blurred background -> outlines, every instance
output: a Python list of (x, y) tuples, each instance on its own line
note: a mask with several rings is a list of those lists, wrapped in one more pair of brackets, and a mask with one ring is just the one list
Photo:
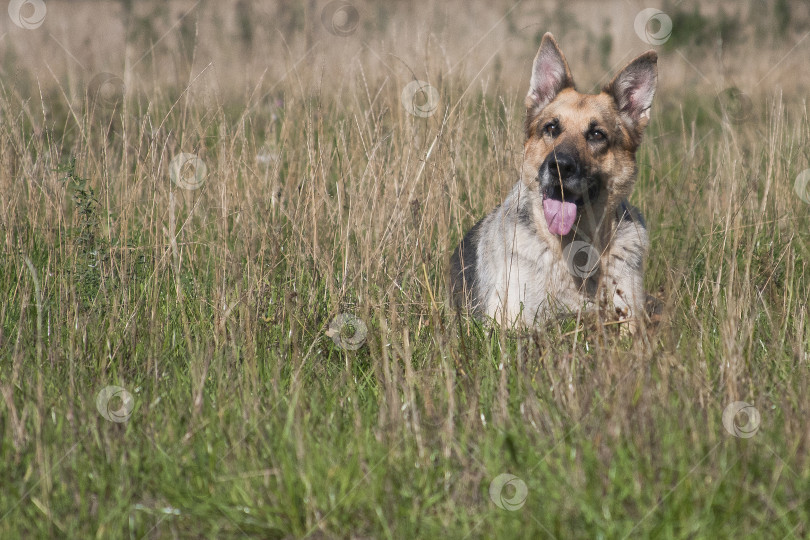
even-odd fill
[(649, 3), (626, 0), (561, 2), (364, 1), (154, 0), (49, 0), (15, 0), (9, 3), (9, 16), (0, 21), (3, 86), (23, 98), (41, 93), (51, 101), (74, 103), (101, 84), (107, 100), (122, 92), (128, 97), (149, 96), (157, 90), (172, 95), (185, 91), (214, 105), (233, 101), (262, 107), (280, 103), (284, 89), (294, 88), (302, 95), (349, 99), (356, 87), (375, 87), (382, 81), (399, 88), (416, 77), (440, 89), (443, 78), (457, 77), (484, 91), (522, 94), (528, 83), (529, 66), (542, 34), (553, 32), (569, 60), (580, 90), (593, 91), (606, 81), (607, 74), (651, 46), (661, 52), (661, 98), (666, 101), (670, 88), (685, 92), (721, 91), (733, 87), (755, 100), (773, 90), (804, 96), (810, 77), (810, 39), (810, 4), (800, 0), (693, 2), (664, 2), (651, 10)]

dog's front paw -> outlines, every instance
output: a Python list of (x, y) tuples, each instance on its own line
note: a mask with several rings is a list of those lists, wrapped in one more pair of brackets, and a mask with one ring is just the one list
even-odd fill
[(629, 298), (627, 293), (618, 287), (614, 292), (613, 299), (613, 304), (617, 318), (617, 321), (620, 326), (620, 336), (638, 336), (645, 325), (642, 319), (644, 316), (644, 312), (643, 308), (635, 307), (635, 303), (636, 294)]

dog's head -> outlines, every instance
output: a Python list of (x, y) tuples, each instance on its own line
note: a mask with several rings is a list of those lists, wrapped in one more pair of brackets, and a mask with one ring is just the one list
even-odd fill
[(635, 153), (650, 117), (649, 113), (657, 81), (657, 54), (653, 51), (648, 51), (629, 63), (598, 95), (577, 93), (567, 62), (551, 34), (546, 33), (533, 63), (530, 87), (527, 97), (526, 140), (524, 149), (523, 180), (529, 184), (535, 183), (542, 195), (544, 216), (550, 232), (556, 235), (567, 235), (579, 217), (598, 206), (603, 211), (610, 211), (631, 193), (635, 178)]

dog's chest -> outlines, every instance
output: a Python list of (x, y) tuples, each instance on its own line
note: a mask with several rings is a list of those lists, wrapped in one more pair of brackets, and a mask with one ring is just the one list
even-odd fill
[(541, 240), (535, 240), (531, 250), (526, 246), (515, 254), (517, 274), (511, 277), (516, 279), (523, 294), (521, 300), (524, 304), (524, 308), (542, 308), (551, 312), (575, 310), (586, 304), (596, 289), (599, 271), (598, 260), (584, 260), (588, 255), (581, 253), (574, 253), (574, 249), (561, 249), (557, 246), (548, 246)]
[(599, 267), (583, 272), (571, 264), (582, 263), (575, 257), (568, 259), (573, 254), (567, 251), (562, 253), (558, 246), (551, 246), (529, 230), (522, 230), (518, 228), (504, 253), (491, 253), (500, 259), (486, 266), (492, 271), (485, 282), (487, 312), (492, 315), (500, 314), (513, 322), (520, 315), (528, 324), (561, 313), (575, 311), (589, 304), (597, 285)]

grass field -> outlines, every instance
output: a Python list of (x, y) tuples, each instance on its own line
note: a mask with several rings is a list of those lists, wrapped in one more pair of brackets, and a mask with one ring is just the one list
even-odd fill
[[(640, 35), (633, 28), (643, 3), (619, 1), (570, 3), (373, 3), (49, 1), (46, 14), (31, 0), (15, 18), (2, 12), (0, 118), (0, 538), (802, 538), (810, 535), (810, 320), (810, 187), (810, 120), (807, 107), (810, 11), (802, 2), (664, 3), (662, 17)], [(500, 202), (518, 177), (530, 64), (544, 31), (555, 33), (582, 91), (593, 91), (637, 52), (659, 50), (660, 85), (639, 160), (635, 197), (649, 224), (652, 245), (645, 286), (666, 305), (660, 324), (635, 341), (597, 320), (563, 321), (540, 329), (504, 332), (453, 312), (447, 298), (448, 258), (464, 231)], [(428, 81), (432, 88), (413, 93), (414, 80)]]

